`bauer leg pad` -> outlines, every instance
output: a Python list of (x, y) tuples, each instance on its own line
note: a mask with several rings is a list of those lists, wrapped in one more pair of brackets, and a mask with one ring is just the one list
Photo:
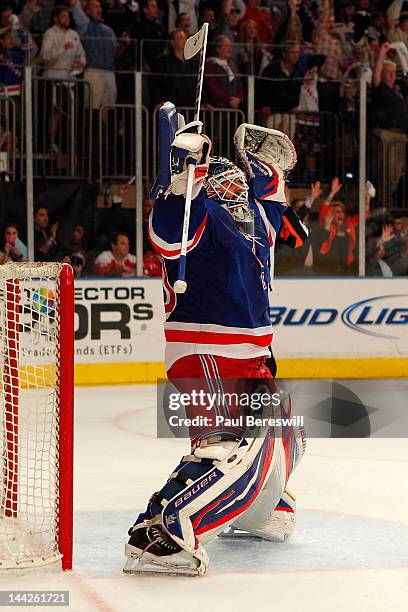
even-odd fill
[(276, 542), (284, 542), (290, 538), (294, 530), (296, 522), (296, 503), (294, 495), (286, 489), (282, 494), (274, 510), (265, 515), (263, 519), (255, 522), (247, 517), (246, 521), (244, 515), (223, 532), (220, 537), (228, 539), (245, 539), (266, 540)]
[[(264, 487), (252, 505), (232, 523), (229, 529), (223, 533), (221, 537), (244, 537), (262, 539), (273, 541), (285, 541), (292, 535), (296, 520), (296, 503), (294, 495), (287, 490), (287, 482), (291, 474), (299, 463), (305, 451), (306, 443), (304, 428), (284, 428), (275, 442), (275, 460), (273, 469)], [(289, 403), (286, 414), (291, 414), (291, 407)]]
[(184, 457), (161, 491), (153, 495), (146, 512), (140, 515), (136, 523), (129, 532), (130, 538), (125, 552), (128, 558), (124, 571), (197, 575), (205, 573), (209, 562), (203, 544), (218, 535), (256, 500), (274, 467), (275, 438), (273, 429), (269, 428), (264, 437), (227, 441), (215, 438), (203, 440), (190, 456)]

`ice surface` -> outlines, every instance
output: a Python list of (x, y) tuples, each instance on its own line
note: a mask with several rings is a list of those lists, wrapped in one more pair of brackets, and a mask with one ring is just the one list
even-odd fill
[(330, 612), (340, 610), (364, 612), (406, 611), (408, 607), (408, 447), (406, 439), (389, 439), (311, 440), (306, 456), (291, 480), (291, 487), (298, 499), (298, 524), (292, 540), (286, 544), (216, 540), (207, 547), (212, 562), (208, 576), (195, 578), (128, 576), (121, 574), (124, 562), (123, 549), (127, 531), (153, 491), (160, 487), (182, 454), (187, 453), (187, 442), (182, 440), (158, 440), (155, 436), (155, 387), (145, 386), (79, 388), (76, 392), (75, 497), (75, 531), (74, 572), (66, 574), (50, 573), (0, 576), (0, 589), (66, 589), (70, 590), (71, 610), (131, 611), (172, 610), (250, 611), (261, 610)]

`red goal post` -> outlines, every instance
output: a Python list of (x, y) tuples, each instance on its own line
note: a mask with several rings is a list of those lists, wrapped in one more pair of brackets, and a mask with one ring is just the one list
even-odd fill
[(74, 285), (72, 269), (68, 264), (51, 263), (11, 263), (0, 266), (0, 474), (1, 478), (0, 499), (0, 570), (26, 568), (60, 561), (63, 570), (72, 568), (73, 514), (73, 416), (74, 394)]

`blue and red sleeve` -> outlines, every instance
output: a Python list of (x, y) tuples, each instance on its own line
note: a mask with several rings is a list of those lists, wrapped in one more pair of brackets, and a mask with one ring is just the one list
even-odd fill
[[(156, 251), (160, 253), (165, 259), (176, 259), (180, 256), (182, 230), (185, 206), (185, 197), (170, 195), (167, 199), (162, 198), (156, 199), (149, 221), (149, 236), (152, 244)], [(205, 230), (208, 218), (208, 214), (206, 204), (205, 191), (201, 190), (198, 196), (192, 201), (188, 236), (187, 253), (191, 252), (198, 244)]]
[[(264, 219), (266, 218), (267, 222), (271, 227), (274, 235), (278, 234), (282, 222), (282, 218), (287, 206), (285, 203), (283, 203), (257, 198), (255, 194), (265, 190), (265, 184), (264, 186), (265, 178), (263, 177), (253, 177), (249, 183), (249, 192), (262, 210), (261, 214)], [(262, 187), (261, 189), (257, 189), (256, 180)], [(274, 177), (270, 180), (274, 181)]]

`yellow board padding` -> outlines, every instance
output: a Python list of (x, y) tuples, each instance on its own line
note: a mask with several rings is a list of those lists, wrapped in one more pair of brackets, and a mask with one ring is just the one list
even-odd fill
[[(278, 360), (278, 377), (283, 378), (339, 378), (408, 378), (408, 358), (396, 358), (322, 359), (286, 359)], [(80, 385), (150, 383), (156, 383), (157, 379), (166, 377), (164, 362), (136, 362), (129, 363), (76, 364), (75, 369), (75, 384)]]
[(286, 359), (278, 360), (278, 377), (291, 379), (312, 378), (327, 378), (342, 379), (351, 378), (355, 379), (376, 378), (408, 378), (408, 358), (370, 358), (328, 359), (306, 358), (304, 359)]
[(75, 364), (75, 385), (118, 384), (147, 383), (156, 383), (157, 379), (161, 379), (166, 378), (166, 370), (163, 362), (128, 362), (124, 363), (77, 364)]
[[(18, 387), (21, 389), (28, 389), (32, 390), (47, 387), (54, 387), (56, 384), (56, 364), (44, 364), (42, 365), (22, 365), (18, 367)], [(17, 372), (16, 368), (10, 367), (7, 375), (11, 378), (11, 384), (15, 387), (17, 378), (16, 376)], [(0, 390), (3, 391), (3, 385), (5, 378), (5, 367), (0, 368)]]

